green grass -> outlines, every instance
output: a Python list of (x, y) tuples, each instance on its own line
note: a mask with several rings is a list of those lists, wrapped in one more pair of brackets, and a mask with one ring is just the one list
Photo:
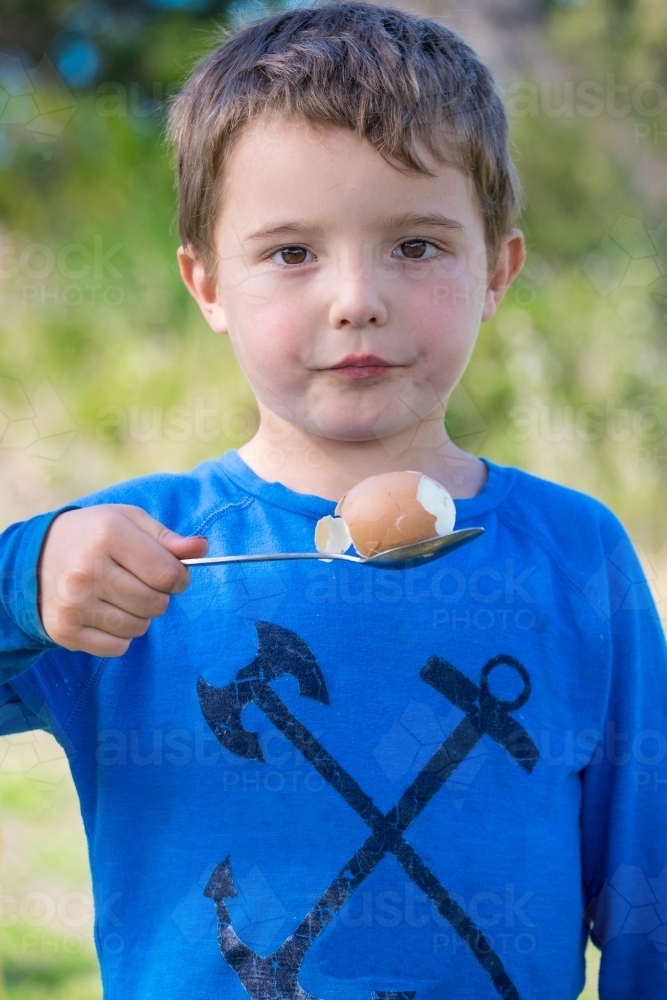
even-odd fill
[(75, 790), (64, 753), (52, 737), (39, 731), (0, 739), (0, 827), (2, 850), (0, 857), (0, 882), (5, 899), (0, 946), (5, 993), (0, 992), (2, 1000), (101, 1000), (99, 969), (93, 944), (91, 888), (84, 831)]

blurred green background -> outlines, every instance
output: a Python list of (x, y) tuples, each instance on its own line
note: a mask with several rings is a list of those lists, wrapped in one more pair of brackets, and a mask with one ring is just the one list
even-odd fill
[[(196, 0), (3, 0), (0, 15), (0, 516), (1, 526), (120, 479), (155, 470), (184, 470), (248, 439), (255, 425), (254, 402), (226, 342), (209, 331), (182, 287), (175, 266), (175, 204), (170, 156), (163, 139), (165, 102), (223, 27), (263, 13), (265, 5)], [(612, 506), (630, 530), (662, 611), (667, 605), (667, 377), (667, 7), (662, 0), (474, 0), (425, 0), (411, 5), (461, 31), (498, 73), (512, 121), (514, 154), (527, 196), (522, 223), (529, 247), (528, 264), (492, 323), (487, 324), (447, 419), (451, 434), (465, 448), (590, 492)], [(10, 1000), (93, 1000), (101, 995), (92, 938), (86, 847), (75, 794), (60, 748), (42, 733), (0, 739), (1, 889), (12, 901), (1, 919), (3, 968), (0, 995)], [(591, 951), (586, 1000), (595, 996), (596, 955)]]

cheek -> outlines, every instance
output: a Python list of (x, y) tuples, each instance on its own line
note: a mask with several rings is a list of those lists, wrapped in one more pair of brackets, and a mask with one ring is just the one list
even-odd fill
[(229, 313), (230, 336), (239, 361), (246, 371), (265, 373), (269, 376), (286, 378), (295, 371), (294, 362), (301, 358), (309, 327), (306, 311), (302, 306), (298, 296), (291, 297), (278, 293), (273, 282), (262, 290), (257, 282), (253, 288), (248, 281), (248, 286), (234, 296)]
[(426, 353), (434, 358), (453, 358), (462, 354), (467, 356), (478, 329), (484, 301), (485, 287), (466, 269), (462, 274), (437, 274), (430, 281), (408, 288), (404, 301)]

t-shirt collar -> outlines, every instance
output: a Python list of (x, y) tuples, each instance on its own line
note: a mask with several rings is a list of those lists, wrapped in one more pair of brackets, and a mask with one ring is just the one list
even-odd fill
[[(333, 513), (337, 502), (316, 495), (302, 493), (292, 490), (280, 483), (268, 481), (258, 476), (240, 456), (237, 450), (233, 449), (221, 456), (219, 464), (223, 473), (246, 493), (262, 501), (290, 512), (317, 518)], [(473, 520), (496, 508), (512, 487), (516, 472), (514, 468), (501, 466), (482, 456), (488, 474), (486, 481), (477, 496), (465, 499), (456, 499), (457, 524)]]

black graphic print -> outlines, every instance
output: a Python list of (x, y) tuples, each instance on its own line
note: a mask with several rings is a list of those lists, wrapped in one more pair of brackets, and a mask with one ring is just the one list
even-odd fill
[[(273, 954), (263, 958), (246, 946), (234, 931), (224, 900), (236, 895), (229, 857), (216, 867), (204, 891), (217, 905), (219, 947), (252, 1000), (318, 1000), (305, 992), (297, 980), (305, 954), (319, 935), (387, 854), (392, 853), (408, 875), (467, 944), (504, 1000), (519, 1000), (519, 994), (487, 940), (403, 836), (418, 815), (459, 766), (484, 733), (496, 740), (527, 773), (532, 772), (540, 753), (524, 727), (508, 713), (521, 707), (530, 696), (530, 678), (524, 666), (511, 656), (497, 655), (482, 668), (479, 687), (447, 661), (432, 656), (419, 675), (466, 715), (399, 798), (398, 802), (385, 816), (353, 778), (291, 712), (270, 686), (270, 681), (287, 673), (296, 677), (301, 695), (329, 705), (326, 683), (316, 659), (299, 635), (272, 623), (257, 622), (259, 649), (253, 662), (239, 671), (234, 681), (219, 689), (198, 678), (198, 694), (203, 716), (221, 743), (230, 751), (246, 759), (264, 760), (258, 735), (243, 728), (242, 712), (252, 701), (370, 828), (371, 834), (349, 860), (291, 936)], [(501, 664), (516, 670), (523, 681), (523, 691), (512, 701), (499, 700), (489, 690), (489, 674)], [(414, 1000), (416, 991), (373, 993), (378, 1000)]]

